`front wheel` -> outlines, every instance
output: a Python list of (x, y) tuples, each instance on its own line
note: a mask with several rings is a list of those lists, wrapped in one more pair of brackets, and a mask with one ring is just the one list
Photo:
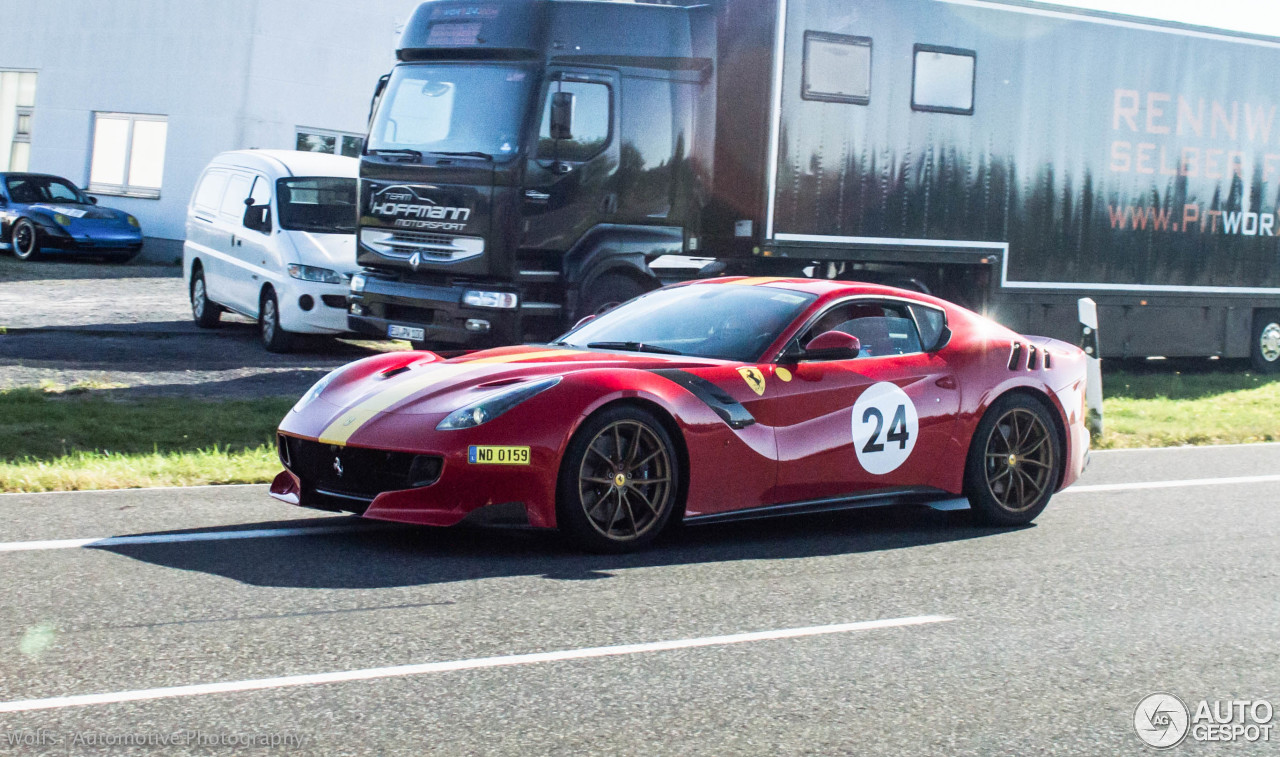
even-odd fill
[(1014, 526), (1029, 523), (1043, 511), (1061, 479), (1063, 460), (1063, 446), (1049, 411), (1041, 402), (1024, 395), (1007, 395), (993, 403), (981, 420), (972, 440), (966, 466), (965, 490), (975, 515), (983, 522), (1000, 526)]
[(1280, 373), (1280, 310), (1262, 310), (1254, 314), (1251, 356), (1254, 368), (1260, 373), (1267, 374)]
[(259, 329), (261, 342), (268, 351), (276, 353), (285, 353), (293, 350), (295, 339), (293, 333), (285, 331), (280, 323), (279, 305), (274, 291), (267, 289), (262, 293), (259, 312)]
[(34, 223), (27, 219), (21, 219), (13, 227), (11, 234), (11, 243), (15, 256), (20, 260), (29, 261), (38, 257), (40, 249), (39, 232)]
[(659, 534), (677, 509), (681, 472), (675, 445), (661, 422), (651, 413), (636, 407), (621, 406), (603, 411), (590, 418), (574, 436), (562, 461), (557, 496), (557, 519), (560, 529), (580, 546), (590, 551), (612, 553), (631, 551), (647, 545)]

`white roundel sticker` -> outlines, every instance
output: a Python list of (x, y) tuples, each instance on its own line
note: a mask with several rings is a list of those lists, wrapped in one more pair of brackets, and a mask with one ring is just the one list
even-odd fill
[(887, 474), (898, 468), (906, 461), (915, 445), (919, 430), (918, 414), (910, 397), (895, 384), (888, 382), (881, 382), (873, 385), (862, 394), (853, 407), (852, 420), (852, 436), (859, 462), (867, 472), (877, 475)]

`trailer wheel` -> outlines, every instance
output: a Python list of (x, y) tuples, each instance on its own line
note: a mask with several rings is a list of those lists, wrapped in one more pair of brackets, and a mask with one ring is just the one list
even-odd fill
[(1280, 373), (1280, 310), (1261, 310), (1254, 313), (1251, 354), (1254, 368), (1260, 373), (1269, 374)]
[(590, 315), (600, 315), (650, 290), (633, 277), (617, 273), (606, 273), (589, 282), (580, 301), (576, 318), (581, 318)]

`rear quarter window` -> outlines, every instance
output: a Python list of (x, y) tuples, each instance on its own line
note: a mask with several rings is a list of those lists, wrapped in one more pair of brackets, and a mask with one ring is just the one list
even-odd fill
[(225, 171), (212, 170), (207, 172), (201, 180), (194, 197), (193, 205), (198, 209), (210, 213), (216, 213), (226, 186), (228, 175)]

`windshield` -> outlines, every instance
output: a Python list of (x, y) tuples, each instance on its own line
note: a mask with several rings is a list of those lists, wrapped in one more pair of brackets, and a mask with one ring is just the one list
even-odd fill
[(15, 203), (25, 203), (66, 202), (84, 204), (88, 204), (89, 200), (77, 187), (62, 179), (45, 176), (11, 176), (7, 180), (9, 195)]
[(775, 288), (726, 284), (695, 284), (654, 291), (606, 313), (561, 338), (560, 343), (580, 347), (609, 344), (611, 348), (672, 352), (692, 356), (746, 362), (758, 360), (766, 348), (816, 299), (814, 295)]
[(469, 64), (424, 64), (402, 65), (394, 69), (376, 114), (367, 145), (367, 150), (412, 150), (420, 152), (483, 153), (500, 160), (514, 155), (518, 149), (521, 126), (533, 78), (530, 67), (511, 65), (481, 65)]
[(357, 180), (353, 178), (325, 177), (284, 178), (277, 182), (277, 198), (279, 222), (282, 228), (317, 233), (354, 233), (357, 221)]

